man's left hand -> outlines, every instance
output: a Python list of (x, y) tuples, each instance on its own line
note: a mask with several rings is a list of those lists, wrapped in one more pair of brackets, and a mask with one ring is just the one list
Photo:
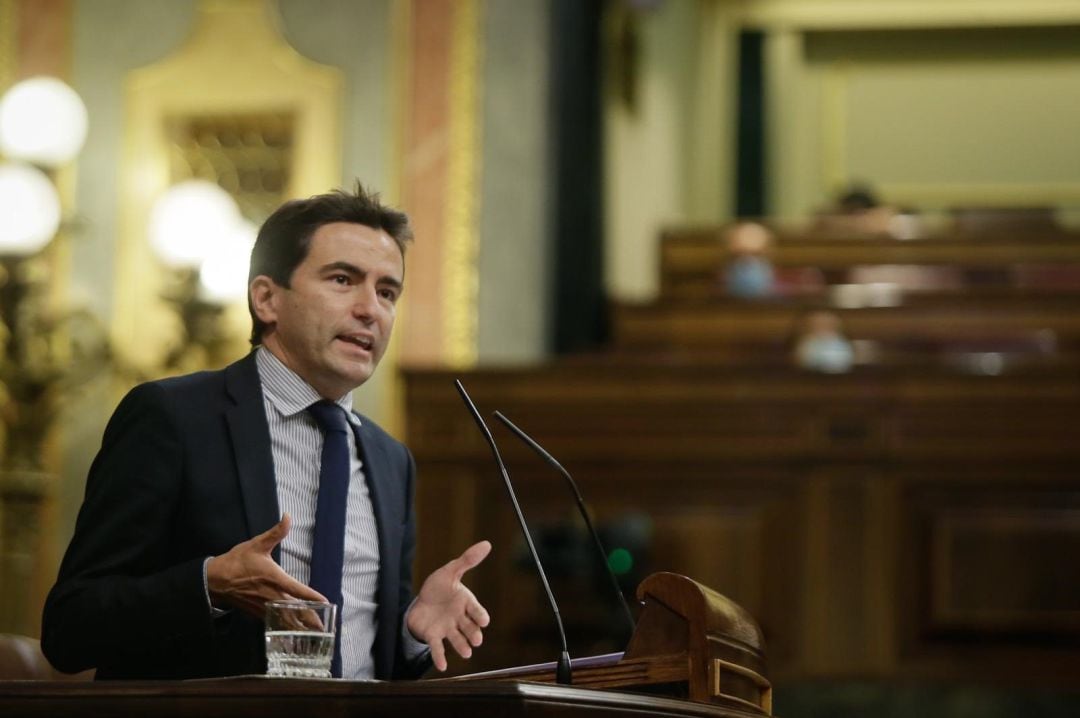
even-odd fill
[(435, 571), (425, 580), (415, 601), (406, 617), (406, 625), (414, 637), (430, 646), (434, 666), (440, 671), (446, 671), (447, 665), (443, 641), (447, 640), (460, 656), (467, 659), (472, 656), (472, 648), (482, 644), (482, 629), (489, 624), (489, 615), (470, 590), (460, 582), (464, 574), (481, 563), (492, 549), (489, 541), (482, 541), (468, 548), (463, 554)]

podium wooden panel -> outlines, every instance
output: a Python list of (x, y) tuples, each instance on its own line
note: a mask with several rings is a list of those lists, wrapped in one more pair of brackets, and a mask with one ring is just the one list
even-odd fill
[[(667, 572), (650, 575), (638, 588), (637, 597), (643, 606), (626, 653), (573, 662), (573, 682), (575, 686), (675, 696), (697, 702), (723, 706), (747, 716), (770, 716), (772, 711), (772, 688), (766, 676), (764, 641), (758, 624), (744, 609), (716, 592), (686, 577)], [(474, 674), (445, 680), (451, 681), (498, 680), (524, 680), (547, 683), (555, 683), (555, 664), (551, 663)]]
[(771, 686), (766, 678), (764, 644), (759, 626), (742, 608), (717, 593), (685, 577), (664, 572), (647, 578), (637, 590), (644, 607), (626, 653), (578, 661), (573, 686), (554, 685), (554, 666), (521, 667), (457, 678), (399, 682), (284, 679), (255, 676), (185, 681), (74, 682), (40, 681), (0, 681), (0, 716), (7, 718), (49, 716), (146, 716), (215, 718), (219, 716), (361, 716), (368, 718), (438, 715), (442, 717), (582, 716), (604, 718), (646, 715), (678, 717), (757, 718), (771, 715)]

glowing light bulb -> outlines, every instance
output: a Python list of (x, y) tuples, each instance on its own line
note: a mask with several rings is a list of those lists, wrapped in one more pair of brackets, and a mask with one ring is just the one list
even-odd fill
[(245, 220), (237, 224), (229, 240), (213, 250), (200, 267), (200, 295), (204, 300), (214, 303), (224, 304), (247, 297), (247, 279), (251, 254), (258, 228), (252, 223)]
[(78, 154), (86, 138), (88, 124), (86, 107), (77, 93), (65, 83), (53, 77), (34, 77), (18, 83), (8, 90), (0, 101), (0, 150), (6, 157), (48, 167), (57, 167), (70, 161)]
[(215, 248), (228, 242), (241, 218), (236, 202), (227, 192), (214, 183), (203, 180), (190, 180), (173, 185), (155, 203), (151, 211), (150, 224), (150, 242), (160, 259), (170, 266), (192, 268), (199, 267), (213, 252)]
[(31, 255), (42, 249), (55, 235), (60, 225), (61, 215), (60, 201), (54, 185), (42, 171), (32, 166), (19, 163), (2, 163), (0, 167), (0, 255), (19, 256)]

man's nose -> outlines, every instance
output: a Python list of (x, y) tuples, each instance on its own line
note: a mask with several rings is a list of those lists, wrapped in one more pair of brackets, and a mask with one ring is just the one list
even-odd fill
[(376, 289), (365, 285), (360, 285), (354, 297), (353, 302), (352, 309), (354, 316), (367, 321), (372, 321), (378, 308), (378, 299)]

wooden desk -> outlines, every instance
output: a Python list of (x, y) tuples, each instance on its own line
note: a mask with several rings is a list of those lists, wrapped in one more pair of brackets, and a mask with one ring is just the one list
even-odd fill
[(637, 596), (642, 607), (626, 652), (575, 661), (571, 686), (541, 685), (555, 683), (555, 666), (523, 666), (478, 675), (403, 682), (277, 679), (255, 676), (190, 681), (114, 682), (0, 681), (0, 715), (9, 716), (235, 716), (259, 716), (357, 715), (366, 718), (437, 715), (442, 716), (602, 716), (613, 718), (626, 715), (709, 716), (716, 718), (770, 718), (772, 709), (772, 686), (767, 677), (764, 645), (760, 628), (744, 609), (712, 590), (684, 576), (667, 572), (652, 575), (639, 586)]
[(825, 300), (812, 299), (747, 302), (721, 299), (616, 305), (613, 318), (614, 348), (661, 349), (683, 348), (698, 351), (740, 342), (782, 341), (793, 336), (802, 318), (811, 311), (824, 309), (834, 312), (842, 323), (844, 334), (850, 338), (888, 341), (931, 339), (975, 340), (1046, 333), (1058, 345), (1071, 347), (1080, 346), (1080, 293), (1045, 295), (1008, 293), (992, 296), (933, 294), (911, 295), (900, 306), (837, 308)]
[[(821, 270), (828, 277), (841, 279), (851, 267), (882, 265), (918, 265), (956, 268), (961, 274), (1007, 284), (1014, 279), (1013, 271), (1026, 265), (1039, 266), (1080, 267), (1080, 233), (1027, 236), (990, 236), (950, 235), (904, 241), (877, 237), (843, 239), (781, 232), (769, 257), (777, 267), (798, 268), (812, 267)], [(728, 254), (722, 239), (723, 227), (669, 229), (659, 242), (661, 295), (666, 298), (698, 298), (718, 294), (717, 276)]]

